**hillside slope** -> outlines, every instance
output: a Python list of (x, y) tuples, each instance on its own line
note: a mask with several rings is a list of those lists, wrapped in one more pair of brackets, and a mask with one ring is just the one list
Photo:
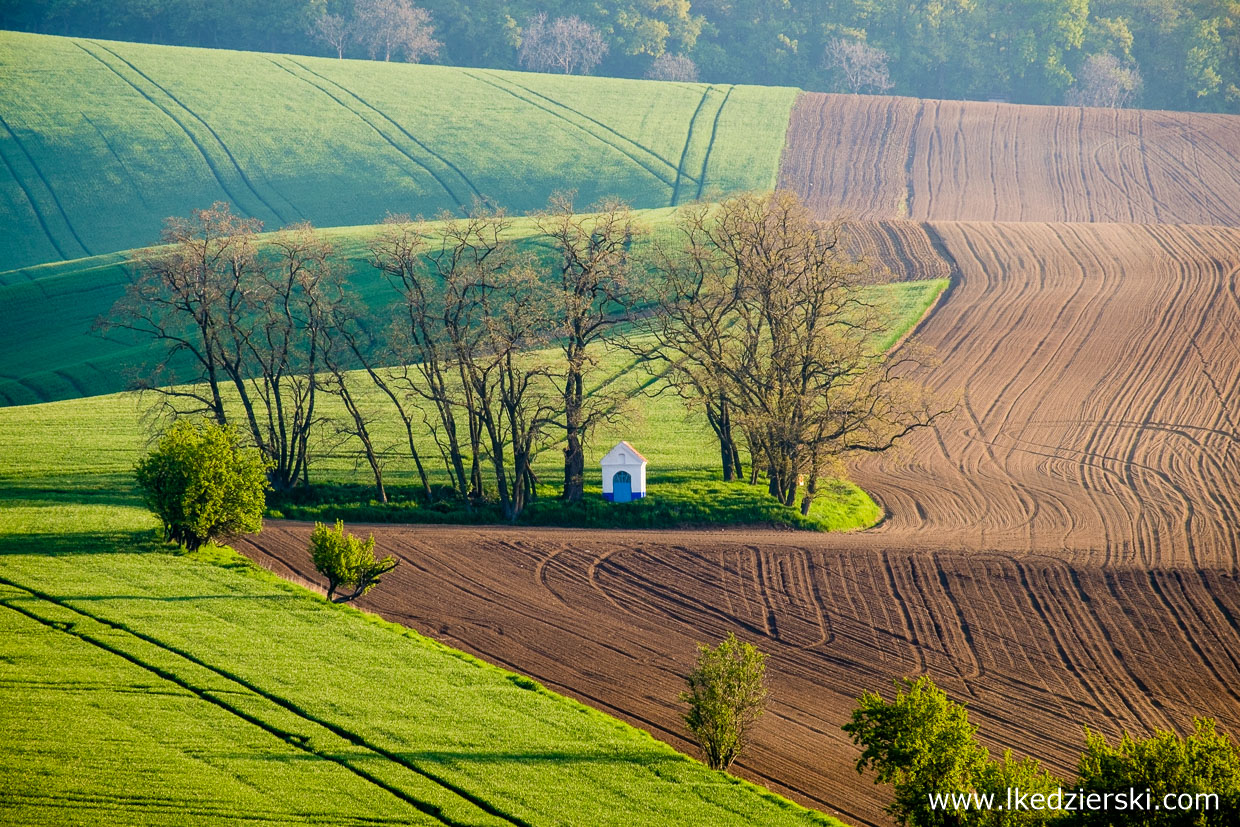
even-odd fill
[(1240, 116), (1137, 110), (1095, 109), (848, 95), (804, 94), (794, 108), (779, 179), (781, 187), (793, 189), (823, 214), (842, 208), (859, 217), (940, 220), (1153, 223), (1240, 225)]
[(224, 200), (273, 229), (298, 220), (333, 226), (374, 223), (388, 212), (433, 215), (444, 209), (459, 212), (483, 196), (519, 213), (541, 207), (555, 190), (576, 189), (582, 205), (612, 194), (640, 207), (669, 206), (724, 192), (772, 187), (796, 90), (561, 76), (147, 45), (0, 32), (0, 271), (154, 244), (164, 218)]

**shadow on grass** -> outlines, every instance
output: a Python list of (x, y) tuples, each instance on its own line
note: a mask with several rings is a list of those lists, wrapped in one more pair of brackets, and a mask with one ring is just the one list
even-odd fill
[(53, 477), (41, 479), (0, 480), (0, 501), (8, 501), (25, 506), (68, 505), (139, 507), (144, 505), (143, 499), (134, 486), (132, 476), (112, 474), (101, 474), (66, 477)]
[[(461, 767), (472, 764), (487, 764), (491, 765), (541, 763), (552, 764), (621, 764), (647, 767), (670, 763), (679, 764), (683, 762), (683, 758), (635, 750), (610, 753), (564, 750), (531, 751), (441, 750), (427, 750), (408, 752), (391, 751), (390, 755), (402, 763), (422, 767), (433, 765)], [(324, 758), (349, 762), (363, 761), (388, 763), (391, 759), (382, 754), (332, 753), (312, 754), (302, 753), (273, 753), (236, 755), (237, 758), (286, 762), (323, 760)]]
[(0, 556), (14, 555), (61, 556), (78, 555), (153, 553), (177, 553), (178, 550), (161, 542), (156, 532), (149, 530), (124, 532), (32, 532), (0, 536)]

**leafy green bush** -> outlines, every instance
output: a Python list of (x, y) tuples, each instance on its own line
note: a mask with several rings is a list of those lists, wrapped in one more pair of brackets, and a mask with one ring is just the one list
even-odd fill
[[(378, 562), (374, 556), (375, 540), (372, 534), (365, 542), (356, 536), (345, 532), (343, 520), (337, 520), (334, 529), (316, 522), (311, 538), (310, 550), (315, 568), (328, 579), (327, 598), (334, 602), (348, 602), (364, 594), (380, 582), (380, 577), (396, 568), (397, 562), (391, 555)], [(352, 588), (353, 592), (338, 597), (335, 591), (342, 586)]]
[[(1193, 734), (1183, 738), (1174, 732), (1158, 731), (1143, 740), (1125, 734), (1114, 748), (1102, 736), (1086, 729), (1086, 749), (1080, 758), (1077, 781), (1070, 785), (1041, 767), (1035, 758), (1014, 759), (1010, 750), (997, 761), (978, 742), (964, 706), (949, 699), (927, 676), (897, 680), (897, 696), (889, 703), (876, 693), (865, 692), (844, 729), (864, 751), (856, 766), (859, 772), (869, 767), (877, 771), (876, 783), (892, 783), (895, 801), (887, 809), (898, 824), (913, 827), (1123, 827), (1134, 823), (1152, 827), (1210, 827), (1240, 824), (1240, 755), (1226, 734), (1217, 732), (1213, 719), (1196, 719)], [(1015, 794), (1033, 806), (1006, 809)]]
[(690, 704), (690, 711), (684, 716), (687, 726), (699, 743), (709, 766), (718, 770), (727, 770), (744, 749), (753, 725), (764, 710), (768, 693), (765, 683), (765, 655), (750, 644), (739, 641), (732, 632), (716, 647), (699, 644), (698, 655), (694, 670), (687, 677), (689, 690), (681, 694), (681, 700)]
[(926, 676), (896, 682), (898, 689), (895, 699), (888, 703), (877, 693), (865, 691), (850, 720), (843, 728), (864, 751), (857, 763), (858, 773), (870, 766), (877, 771), (876, 783), (892, 783), (895, 801), (887, 809), (899, 825), (931, 825), (946, 824), (944, 812), (936, 810), (930, 803), (929, 795), (962, 792), (971, 790), (975, 775), (988, 763), (988, 752), (976, 742), (976, 728), (969, 722), (966, 707), (953, 701)]
[[(1156, 827), (1199, 827), (1240, 824), (1240, 754), (1227, 735), (1216, 731), (1214, 719), (1196, 718), (1193, 733), (1185, 737), (1169, 731), (1158, 731), (1146, 739), (1134, 739), (1125, 733), (1114, 747), (1100, 734), (1086, 730), (1087, 745), (1079, 764), (1079, 786), (1086, 793), (1113, 793), (1122, 795), (1132, 790), (1149, 793), (1149, 801), (1159, 809), (1144, 814), (1144, 823)], [(1133, 817), (1131, 813), (1099, 811), (1083, 814), (1079, 824), (1086, 825), (1129, 824)]]
[(208, 421), (196, 422), (181, 418), (163, 433), (155, 449), (136, 465), (135, 474), (148, 506), (163, 522), (165, 539), (179, 543), (193, 550), (210, 541), (237, 534), (261, 531), (269, 463), (257, 449), (243, 447), (233, 428)]

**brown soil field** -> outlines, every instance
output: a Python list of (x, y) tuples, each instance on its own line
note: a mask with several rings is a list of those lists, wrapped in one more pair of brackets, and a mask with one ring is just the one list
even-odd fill
[[(881, 809), (889, 793), (852, 769), (859, 752), (840, 730), (862, 690), (888, 690), (898, 676), (926, 674), (968, 708), (988, 747), (1035, 755), (1070, 779), (1086, 725), (1110, 735), (1189, 725), (1194, 714), (1214, 714), (1233, 733), (1240, 727), (1240, 592), (1235, 574), (1214, 570), (1148, 570), (1126, 565), (1073, 564), (1054, 557), (903, 547), (895, 537), (825, 536), (764, 532), (589, 532), (548, 529), (373, 527), (383, 549), (403, 563), (360, 605), (634, 723), (689, 753), (676, 698), (699, 641), (719, 639), (732, 630), (769, 653), (770, 706), (737, 773), (855, 824), (889, 824)], [(306, 549), (309, 526), (274, 523), (240, 549), (277, 573), (314, 583)]]
[(1232, 115), (1097, 109), (809, 93), (802, 95), (794, 109), (781, 167), (780, 187), (795, 190), (822, 214), (845, 210), (860, 218), (907, 218), (918, 220), (1162, 223), (1240, 225), (1240, 117)]
[(891, 518), (872, 535), (933, 536), (947, 547), (1052, 553), (1061, 558), (1094, 562), (1132, 562), (1148, 567), (1194, 566), (1236, 571), (1240, 555), (1240, 230), (1212, 227), (1016, 223), (1004, 224), (932, 223), (923, 228), (956, 271), (951, 292), (917, 333), (920, 340), (936, 349), (943, 363), (924, 378), (945, 394), (960, 393), (959, 412), (951, 422), (911, 438), (899, 452), (860, 464), (853, 476), (887, 508)]
[[(889, 511), (884, 525), (867, 532), (837, 536), (755, 531), (621, 532), (488, 528), (375, 527), (381, 547), (404, 562), (362, 605), (624, 718), (687, 750), (676, 697), (698, 642), (735, 631), (770, 653), (772, 703), (739, 773), (857, 824), (885, 824), (886, 792), (852, 770), (858, 752), (840, 730), (862, 690), (887, 688), (896, 676), (927, 674), (969, 708), (989, 747), (1032, 754), (1069, 776), (1087, 725), (1110, 735), (1190, 726), (1193, 715), (1213, 715), (1232, 733), (1240, 732), (1240, 339), (1240, 231), (1218, 227), (895, 222), (867, 229), (864, 242), (897, 268), (901, 254), (921, 258), (918, 268), (953, 273), (953, 288), (917, 332), (942, 358), (923, 379), (960, 402), (958, 416), (912, 438), (899, 452), (860, 464), (854, 475)], [(274, 523), (239, 549), (281, 574), (313, 583), (305, 525)]]

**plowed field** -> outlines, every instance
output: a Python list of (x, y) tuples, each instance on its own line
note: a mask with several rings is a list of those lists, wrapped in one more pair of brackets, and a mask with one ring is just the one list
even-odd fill
[(780, 186), (795, 190), (823, 213), (843, 208), (860, 217), (936, 220), (1118, 222), (1240, 225), (1240, 116), (1133, 110), (1090, 109), (846, 95), (803, 94), (794, 108), (781, 167)]
[[(772, 654), (773, 706), (740, 773), (856, 823), (884, 824), (885, 792), (851, 770), (857, 753), (840, 730), (859, 694), (903, 675), (927, 674), (969, 706), (989, 746), (1035, 755), (1069, 776), (1087, 725), (1109, 734), (1186, 726), (1196, 714), (1214, 715), (1232, 733), (1240, 729), (1240, 548), (1240, 350), (1240, 231), (1214, 227), (940, 223), (872, 227), (864, 242), (890, 264), (905, 250), (929, 270), (954, 271), (954, 288), (918, 334), (943, 356), (926, 381), (963, 396), (958, 417), (910, 441), (900, 453), (861, 465), (854, 476), (890, 510), (886, 524), (865, 534), (822, 536), (758, 532), (666, 533), (380, 527), (380, 544), (405, 563), (364, 605), (630, 720), (686, 749), (675, 698), (697, 642), (736, 630)], [(241, 548), (280, 573), (311, 580), (304, 525), (276, 524)]]

